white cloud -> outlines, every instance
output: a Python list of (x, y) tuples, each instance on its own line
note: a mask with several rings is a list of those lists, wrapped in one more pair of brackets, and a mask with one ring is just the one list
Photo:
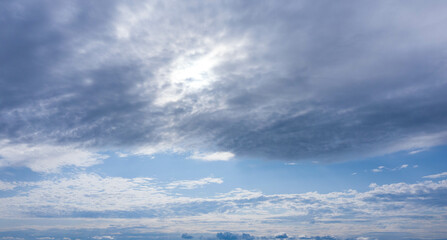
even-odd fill
[(444, 173), (435, 174), (422, 177), (424, 178), (428, 178), (433, 179), (447, 177), (447, 172), (442, 172)]
[(116, 155), (121, 158), (124, 158), (129, 156), (129, 154), (120, 152), (115, 152)]
[(396, 144), (392, 145), (386, 149), (385, 153), (389, 153), (401, 151), (410, 151), (409, 154), (416, 154), (425, 151), (431, 147), (441, 145), (447, 141), (447, 131), (443, 131), (435, 133), (427, 134), (423, 134), (407, 138), (401, 141), (397, 141)]
[[(387, 225), (387, 231), (399, 231), (403, 228), (396, 219), (405, 219), (405, 231), (417, 233), (428, 233), (433, 229), (425, 229), (426, 226), (445, 226), (447, 220), (438, 216), (447, 214), (445, 207), (447, 203), (442, 194), (447, 190), (447, 180), (437, 182), (427, 181), (413, 184), (401, 183), (384, 185), (370, 184), (370, 191), (360, 192), (352, 190), (341, 192), (320, 193), (312, 192), (297, 194), (264, 194), (259, 191), (248, 190), (239, 188), (229, 192), (207, 197), (187, 197), (168, 191), (171, 190), (149, 178), (135, 178), (103, 177), (93, 174), (80, 174), (69, 177), (49, 179), (28, 184), (29, 188), (19, 190), (16, 195), (0, 198), (0, 214), (1, 218), (34, 217), (45, 216), (70, 218), (80, 213), (92, 213), (98, 217), (88, 221), (89, 217), (84, 218), (87, 225), (97, 227), (99, 221), (104, 228), (118, 223), (122, 226), (139, 226), (162, 227), (165, 232), (179, 231), (202, 232), (204, 228), (210, 229), (218, 227), (237, 231), (253, 230), (261, 234), (281, 231), (298, 234), (316, 235), (321, 233), (321, 226), (329, 227), (330, 231), (323, 234), (349, 234), (359, 236), (364, 232), (380, 231), (383, 225)], [(217, 179), (200, 180), (194, 181), (179, 181), (171, 186), (180, 187), (194, 187), (204, 183), (221, 182)], [(100, 218), (110, 213), (115, 219)], [(438, 228), (438, 232), (447, 232)], [(135, 219), (131, 216), (144, 217)], [(108, 221), (111, 225), (103, 225)]]
[(0, 199), (2, 207), (0, 211), (0, 216), (9, 215), (13, 211), (17, 211), (12, 215), (16, 215), (24, 211), (33, 211), (37, 212), (42, 211), (42, 207), (49, 210), (44, 214), (61, 214), (72, 211), (131, 211), (139, 207), (170, 202), (170, 198), (165, 194), (163, 190), (154, 185), (151, 178), (135, 178), (129, 179), (117, 177), (101, 177), (95, 174), (79, 174), (71, 177), (45, 180), (27, 184), (33, 188), (23, 194), (10, 198), (4, 198)]
[(114, 239), (114, 237), (112, 236), (95, 236), (91, 238), (101, 240), (104, 239)]
[(11, 190), (15, 188), (16, 186), (16, 184), (8, 182), (5, 182), (0, 180), (0, 191)]
[(11, 166), (22, 166), (27, 167), (36, 172), (56, 172), (62, 167), (66, 166), (87, 167), (101, 163), (103, 159), (107, 158), (107, 156), (70, 146), (56, 146), (45, 144), (31, 145), (18, 143), (20, 144), (11, 143), (7, 140), (2, 140), (0, 143), (0, 167)]
[(409, 154), (412, 155), (422, 152), (426, 151), (428, 149), (418, 149), (416, 150), (410, 151)]
[(408, 167), (410, 165), (406, 164), (401, 164), (403, 165), (393, 168), (388, 168), (384, 166), (380, 166), (376, 168), (371, 170), (371, 171), (376, 173), (381, 172), (385, 171), (383, 170), (391, 171), (395, 171), (404, 169)]
[(383, 171), (385, 167), (383, 166), (379, 166), (378, 168), (374, 169), (371, 170), (374, 172), (382, 172)]
[(213, 153), (195, 153), (189, 158), (194, 159), (208, 161), (227, 161), (231, 159), (235, 156), (233, 153), (229, 152), (217, 152)]
[(205, 185), (213, 183), (219, 184), (223, 183), (223, 180), (221, 178), (217, 178), (207, 177), (208, 178), (204, 178), (197, 180), (187, 180), (175, 181), (168, 184), (166, 188), (169, 189), (179, 188), (182, 189), (193, 189), (204, 186)]

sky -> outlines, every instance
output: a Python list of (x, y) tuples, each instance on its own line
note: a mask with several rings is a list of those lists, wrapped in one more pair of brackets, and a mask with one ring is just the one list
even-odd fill
[(24, 0), (20, 1), (0, 1), (0, 239), (193, 239), (226, 240), (282, 239), (345, 240), (402, 239), (447, 239), (447, 30), (447, 1), (356, 1), (352, 0), (216, 1), (160, 1), (70, 0), (64, 1)]

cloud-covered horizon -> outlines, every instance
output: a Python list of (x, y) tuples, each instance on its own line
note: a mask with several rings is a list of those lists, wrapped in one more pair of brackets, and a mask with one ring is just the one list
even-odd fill
[(226, 152), (237, 155), (267, 159), (338, 161), (356, 159), (400, 151), (415, 151), (447, 143), (447, 136), (445, 47), (447, 38), (444, 28), (446, 3), (442, 1), (364, 2), (342, 1), (338, 3), (305, 1), (287, 1), (277, 5), (267, 1), (184, 2), (180, 1), (123, 2), (113, 1), (76, 1), (56, 3), (48, 1), (1, 2), (1, 29), (0, 137), (15, 144), (71, 145), (83, 148), (100, 150), (110, 148), (136, 153), (168, 151), (207, 152)]
[[(150, 178), (102, 177), (96, 174), (79, 173), (69, 177), (54, 178), (35, 182), (15, 182), (1, 191), (10, 191), (9, 196), (0, 198), (0, 216), (23, 221), (21, 228), (46, 229), (47, 220), (29, 226), (26, 219), (90, 219), (80, 226), (89, 227), (91, 223), (97, 228), (100, 221), (104, 228), (110, 227), (119, 221), (120, 227), (134, 227), (143, 225), (151, 229), (156, 228), (158, 232), (176, 232), (203, 233), (207, 229), (218, 226), (222, 229), (230, 229), (237, 232), (250, 230), (260, 234), (271, 234), (282, 229), (290, 234), (303, 234), (312, 235), (324, 233), (342, 237), (360, 235), (366, 232), (400, 232), (406, 228), (406, 233), (415, 236), (429, 236), (429, 231), (437, 229), (433, 236), (443, 231), (437, 227), (447, 224), (446, 198), (447, 190), (447, 180), (418, 182), (416, 183), (370, 184), (370, 190), (363, 192), (352, 190), (325, 193), (311, 192), (299, 194), (265, 194), (259, 191), (238, 189), (208, 197), (189, 197), (173, 192), (172, 185), (180, 186), (179, 181), (164, 185)], [(293, 226), (299, 226), (299, 231), (293, 230)]]

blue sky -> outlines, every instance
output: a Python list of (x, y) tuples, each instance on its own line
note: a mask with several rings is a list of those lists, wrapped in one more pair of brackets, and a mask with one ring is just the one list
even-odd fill
[(447, 31), (447, 2), (443, 1), (161, 1), (61, 1), (38, 1), (0, 2), (0, 239), (343, 239), (447, 239), (447, 104)]

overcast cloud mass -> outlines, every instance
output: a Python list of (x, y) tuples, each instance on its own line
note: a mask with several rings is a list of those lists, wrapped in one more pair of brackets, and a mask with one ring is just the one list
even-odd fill
[[(296, 164), (319, 163), (325, 165), (355, 162), (405, 152), (410, 157), (447, 144), (447, 1), (113, 1), (35, 1), (0, 1), (0, 174), (0, 218), (50, 218), (146, 219), (151, 224), (160, 225), (161, 232), (185, 239), (197, 239), (205, 227), (213, 232), (203, 236), (219, 239), (248, 239), (264, 236), (280, 239), (301, 236), (290, 231), (298, 221), (309, 234), (301, 238), (330, 239), (336, 237), (367, 239), (362, 233), (380, 232), (383, 227), (400, 234), (405, 227), (413, 238), (442, 238), (447, 224), (445, 166), (441, 163), (436, 171), (420, 162), (377, 163), (353, 170), (345, 175), (377, 174), (402, 174), (413, 171), (413, 180), (388, 177), (364, 191), (335, 188), (324, 193), (300, 192), (291, 183), (287, 194), (267, 194), (257, 187), (252, 190), (225, 185), (228, 178), (207, 169), (226, 169), (227, 164), (255, 159), (261, 161), (286, 163), (290, 172)], [(202, 172), (187, 177), (181, 168), (149, 175), (138, 172), (139, 166), (118, 174), (118, 159), (136, 159), (133, 164), (152, 161), (154, 170), (162, 161), (157, 154), (170, 154), (198, 165), (192, 168)], [(230, 173), (239, 176), (251, 176), (255, 170), (238, 170)], [(15, 231), (18, 225), (0, 222), (3, 231)], [(336, 232), (318, 225), (329, 222), (338, 226)], [(319, 172), (307, 181), (321, 185), (316, 179), (327, 172)], [(260, 184), (274, 182), (259, 172)], [(403, 219), (412, 219), (410, 226), (402, 227)], [(349, 224), (359, 224), (356, 232), (349, 230)], [(368, 179), (360, 181), (366, 186), (376, 181)], [(133, 223), (122, 223), (124, 227), (138, 227)], [(98, 235), (96, 240), (116, 236)], [(163, 224), (149, 219), (166, 219)], [(187, 195), (186, 191), (197, 191), (197, 195)], [(178, 229), (165, 226), (179, 223)], [(33, 181), (23, 180), (27, 177), (37, 176)], [(191, 230), (195, 221), (202, 223)], [(381, 237), (372, 233), (370, 239)], [(420, 225), (432, 230), (420, 230)], [(3, 237), (20, 236), (12, 233)]]
[(250, 1), (202, 2), (160, 2), (70, 1), (64, 3), (25, 1), (2, 3), (1, 32), (1, 102), (0, 137), (16, 143), (72, 144), (95, 148), (114, 147), (135, 150), (143, 147), (156, 151), (176, 149), (191, 151), (228, 151), (236, 154), (273, 159), (300, 160), (322, 158), (328, 161), (343, 160), (444, 144), (447, 138), (446, 85), (446, 58), (445, 3), (441, 1), (380, 2), (344, 1), (334, 4), (329, 2), (287, 1), (282, 3)]

